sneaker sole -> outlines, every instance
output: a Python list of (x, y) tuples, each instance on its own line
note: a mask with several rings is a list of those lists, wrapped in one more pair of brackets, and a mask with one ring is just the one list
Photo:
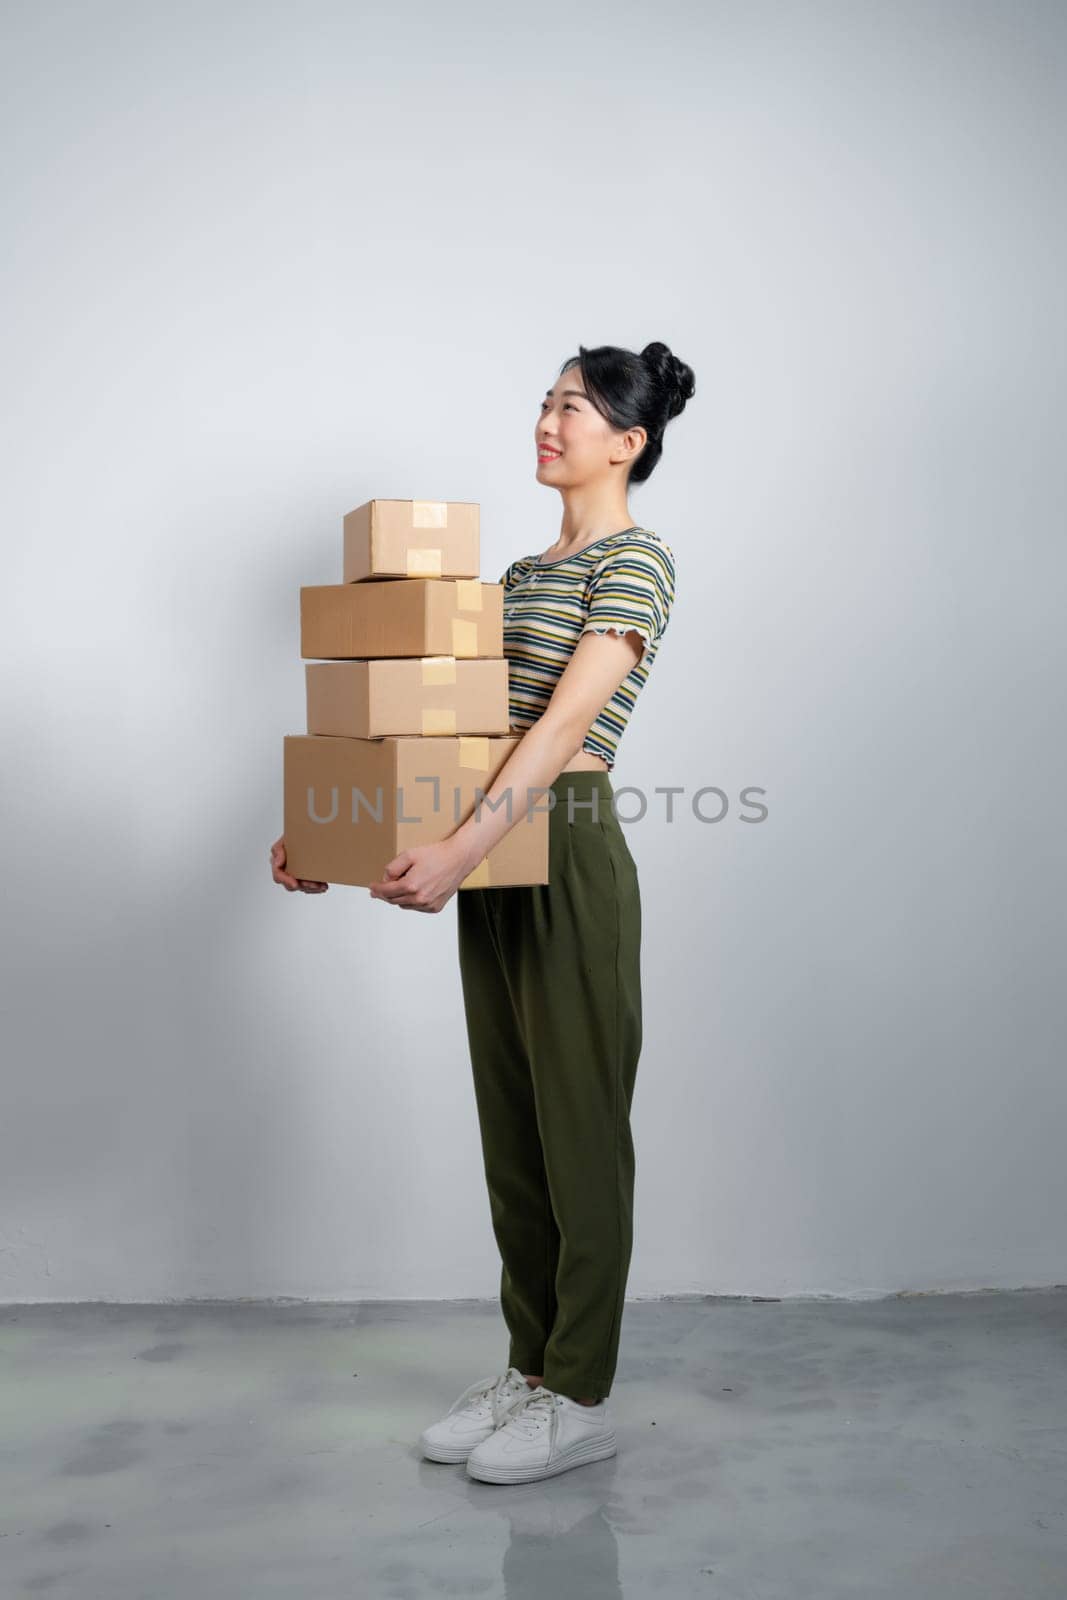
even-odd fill
[(592, 1441), (587, 1445), (576, 1447), (547, 1467), (539, 1466), (526, 1467), (476, 1463), (472, 1466), (469, 1459), (467, 1465), (468, 1476), (492, 1483), (511, 1483), (532, 1481), (564, 1472), (573, 1467), (614, 1456), (617, 1452), (616, 1436), (613, 1431), (610, 1438)]
[(420, 1447), (424, 1456), (428, 1459), (437, 1462), (448, 1464), (457, 1464), (467, 1460), (475, 1445), (453, 1447), (440, 1445), (429, 1446), (420, 1440)]

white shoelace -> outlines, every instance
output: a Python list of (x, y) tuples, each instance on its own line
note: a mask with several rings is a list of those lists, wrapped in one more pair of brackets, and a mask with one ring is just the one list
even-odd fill
[(557, 1397), (542, 1387), (530, 1388), (526, 1395), (519, 1395), (507, 1408), (510, 1412), (506, 1426), (512, 1426), (526, 1437), (533, 1437), (547, 1420), (555, 1436), (559, 1407)]
[(451, 1415), (468, 1406), (474, 1405), (481, 1401), (488, 1401), (490, 1408), (494, 1428), (499, 1427), (506, 1417), (513, 1397), (507, 1378), (507, 1372), (499, 1376), (476, 1381), (455, 1401), (450, 1409)]

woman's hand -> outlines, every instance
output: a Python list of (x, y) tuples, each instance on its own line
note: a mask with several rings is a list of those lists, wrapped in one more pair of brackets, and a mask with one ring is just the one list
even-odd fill
[(465, 854), (459, 850), (452, 840), (447, 838), (441, 841), (409, 848), (403, 851), (386, 865), (382, 880), (370, 885), (370, 896), (404, 908), (433, 913), (441, 911), (471, 869)]
[(272, 875), (275, 882), (281, 884), (291, 892), (298, 889), (306, 893), (320, 893), (329, 889), (329, 884), (312, 880), (297, 879), (286, 871), (286, 848), (283, 834), (272, 846), (270, 852), (272, 867)]

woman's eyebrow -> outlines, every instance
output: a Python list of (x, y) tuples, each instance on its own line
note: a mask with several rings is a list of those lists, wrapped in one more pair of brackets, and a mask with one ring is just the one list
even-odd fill
[[(562, 395), (573, 395), (583, 399), (587, 398), (586, 392), (569, 389), (562, 391)], [(545, 398), (552, 398), (552, 391), (551, 389), (546, 392)]]

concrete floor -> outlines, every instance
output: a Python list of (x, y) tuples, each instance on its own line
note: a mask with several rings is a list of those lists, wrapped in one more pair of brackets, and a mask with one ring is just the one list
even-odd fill
[(250, 1304), (10, 1306), (0, 1310), (0, 1595), (108, 1600), (264, 1600), (423, 1600), (588, 1600), (703, 1597), (707, 1600), (964, 1600), (1063, 1600), (1067, 1593), (1067, 1289), (839, 1302), (692, 1298), (627, 1303), (612, 1397), (620, 1454), (536, 1484), (494, 1487), (420, 1457), (416, 1437), (473, 1380), (500, 1368), (508, 1349), (498, 1306), (491, 1303)]

